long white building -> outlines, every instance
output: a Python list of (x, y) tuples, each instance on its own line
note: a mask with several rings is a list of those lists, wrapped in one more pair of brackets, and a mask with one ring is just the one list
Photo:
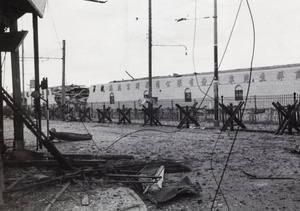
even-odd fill
[[(251, 78), (249, 96), (287, 95), (295, 93), (299, 94), (300, 90), (300, 64), (291, 64), (287, 65), (272, 66), (253, 68), (251, 74), (249, 69), (239, 69), (219, 71), (219, 97), (223, 96), (225, 98), (234, 98), (237, 100), (244, 100), (249, 84), (250, 76)], [(181, 100), (186, 102), (201, 98), (203, 98), (208, 89), (208, 97), (213, 96), (213, 84), (211, 87), (210, 85), (213, 79), (213, 72), (206, 72), (204, 73), (199, 73), (179, 75), (175, 74), (171, 76), (163, 76), (153, 77), (152, 84), (152, 96), (157, 97), (158, 101), (163, 100)], [(114, 81), (107, 84), (97, 84), (90, 86), (90, 94), (88, 100), (91, 103), (104, 103), (113, 105), (117, 102), (136, 101), (145, 97), (148, 93), (149, 83), (148, 78), (142, 78), (133, 80)]]

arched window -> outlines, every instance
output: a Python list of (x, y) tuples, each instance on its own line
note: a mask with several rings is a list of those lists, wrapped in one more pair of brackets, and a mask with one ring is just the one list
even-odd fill
[(243, 100), (243, 90), (241, 86), (239, 85), (238, 84), (235, 88), (235, 100)]
[(149, 97), (148, 90), (145, 90), (144, 93), (144, 98), (148, 98)]
[(110, 95), (110, 104), (115, 104), (114, 94), (111, 92)]
[(105, 92), (104, 85), (101, 85), (101, 90), (100, 88), (101, 92)]
[(184, 94), (185, 102), (191, 102), (192, 100), (191, 91), (188, 87), (187, 90), (186, 88)]

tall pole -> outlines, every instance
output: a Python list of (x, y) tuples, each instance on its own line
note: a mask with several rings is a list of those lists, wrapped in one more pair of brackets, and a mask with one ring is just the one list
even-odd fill
[[(0, 86), (1, 90), (0, 97), (0, 134), (0, 205), (3, 205), (3, 195), (2, 193), (5, 189), (4, 183), (4, 179), (3, 172), (4, 172), (3, 168), (2, 157), (5, 151), (4, 146), (4, 130), (3, 113), (3, 105), (2, 88), (2, 65), (1, 50), (0, 52)], [(1, 34), (3, 32), (1, 31), (0, 31)]]
[(149, 97), (151, 102), (149, 104), (148, 102), (148, 107), (150, 115), (150, 126), (152, 126), (153, 119), (153, 108), (152, 91), (152, 2), (153, 1), (149, 0), (149, 15), (148, 19), (149, 23), (148, 36), (149, 36), (148, 39), (149, 57), (148, 62), (149, 60), (149, 88), (148, 97)]
[[(0, 112), (1, 110), (0, 115), (0, 156), (4, 155), (3, 154), (3, 150), (2, 152), (4, 145), (4, 122), (3, 120), (4, 116), (2, 110), (3, 112), (3, 105), (2, 88), (2, 61), (1, 54), (2, 54), (0, 50), (0, 86), (1, 90), (0, 97)], [(2, 33), (1, 30), (0, 33)]]
[(218, 43), (217, 24), (217, 0), (214, 0), (214, 112), (215, 126), (219, 126), (218, 109), (219, 97), (218, 96), (218, 85), (219, 81), (218, 72)]
[[(40, 87), (39, 68), (39, 54), (38, 35), (38, 17), (36, 13), (33, 13), (33, 32), (34, 50), (34, 61), (35, 79), (35, 92), (40, 93)], [(36, 116), (38, 129), (38, 133), (41, 134), (41, 105), (40, 96), (34, 100), (35, 104), (36, 112)], [(40, 142), (39, 146), (42, 147), (41, 143)], [(38, 145), (37, 143), (37, 147), (38, 149)]]
[[(20, 76), (20, 66), (19, 53), (19, 49), (15, 50), (17, 51), (11, 52), (11, 59), (12, 75), (13, 95), (14, 103), (17, 107), (21, 107), (22, 103), (21, 89)], [(22, 117), (16, 112), (15, 111), (13, 120), (14, 122), (14, 141), (13, 145), (14, 149), (23, 149), (25, 148), (24, 135), (24, 128), (23, 130), (24, 125), (22, 119)], [(10, 27), (10, 31), (13, 32), (17, 32), (18, 30), (18, 25), (16, 20), (15, 23)]]
[(22, 92), (23, 90), (22, 95), (23, 99), (22, 101), (24, 106), (25, 104), (25, 89), (24, 74), (24, 42), (23, 40), (22, 47)]
[(63, 64), (62, 65), (62, 90), (61, 92), (62, 96), (61, 94), (62, 100), (61, 98), (62, 118), (64, 119), (63, 111), (65, 110), (63, 108), (65, 104), (65, 50), (66, 52), (65, 48), (66, 42), (67, 41), (63, 40), (63, 47), (62, 51), (63, 55), (62, 60)]
[(152, 5), (151, 0), (149, 0), (149, 15), (148, 19), (149, 21), (148, 38), (148, 47), (149, 52), (148, 54), (149, 58), (148, 62), (149, 60), (149, 90), (148, 94), (150, 99), (152, 98)]

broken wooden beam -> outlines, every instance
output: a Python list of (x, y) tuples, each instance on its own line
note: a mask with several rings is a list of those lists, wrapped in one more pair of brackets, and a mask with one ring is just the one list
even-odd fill
[(129, 159), (134, 159), (134, 156), (130, 155), (112, 155), (90, 154), (63, 154), (66, 158), (73, 159), (97, 159), (112, 160)]
[(161, 166), (164, 166), (165, 168), (165, 172), (168, 173), (188, 172), (191, 172), (191, 169), (188, 167), (182, 164), (182, 162), (174, 161), (170, 161), (166, 160), (168, 161), (161, 161), (143, 162), (133, 164), (123, 165), (118, 165), (114, 166), (115, 169), (119, 169), (118, 170), (127, 172), (129, 169), (133, 174), (135, 170), (136, 174), (137, 173), (146, 166), (157, 166), (157, 168)]
[(54, 199), (51, 200), (51, 201), (43, 211), (47, 211), (51, 208), (51, 204), (52, 206), (55, 202), (60, 196), (68, 187), (70, 184), (70, 182), (66, 183), (68, 184), (65, 184), (63, 188), (55, 195)]
[[(61, 164), (55, 160), (26, 160), (22, 161), (4, 161), (3, 164), (6, 167), (28, 167), (32, 166), (39, 167), (59, 167)], [(87, 166), (96, 167), (107, 162), (106, 160), (99, 159), (97, 160), (68, 160), (69, 163), (74, 167), (82, 167)]]

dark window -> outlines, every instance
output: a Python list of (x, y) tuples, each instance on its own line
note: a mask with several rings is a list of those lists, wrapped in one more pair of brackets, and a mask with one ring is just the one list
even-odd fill
[(185, 102), (191, 102), (192, 100), (191, 92), (189, 88), (188, 87), (185, 91), (184, 95), (185, 99)]
[(148, 98), (149, 97), (148, 90), (144, 91), (144, 98)]
[(104, 85), (101, 85), (101, 92), (105, 92)]
[(236, 85), (235, 92), (235, 100), (243, 100), (243, 90), (241, 86), (239, 84), (237, 87)]
[(110, 93), (110, 104), (115, 104), (114, 94), (112, 93)]
[(93, 86), (93, 92), (95, 92), (96, 88), (96, 86)]

